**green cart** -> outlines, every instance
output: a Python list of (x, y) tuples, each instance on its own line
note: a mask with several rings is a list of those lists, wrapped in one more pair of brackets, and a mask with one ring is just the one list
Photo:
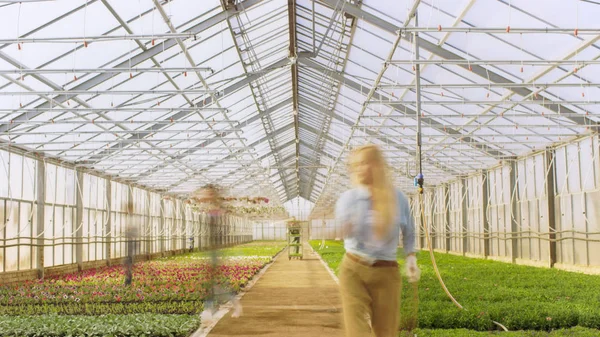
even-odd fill
[(288, 259), (291, 260), (292, 258), (301, 259), (303, 258), (302, 232), (301, 221), (297, 221), (287, 221), (288, 241)]

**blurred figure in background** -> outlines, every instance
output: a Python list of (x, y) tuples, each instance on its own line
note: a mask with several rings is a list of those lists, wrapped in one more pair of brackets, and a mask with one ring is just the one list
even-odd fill
[(128, 286), (132, 284), (133, 278), (133, 269), (135, 257), (137, 254), (139, 235), (139, 231), (138, 224), (135, 217), (133, 213), (133, 202), (127, 202), (126, 209), (127, 211), (125, 237), (126, 235), (126, 248), (127, 252), (124, 265), (125, 269), (125, 280), (124, 284)]
[(188, 242), (189, 240), (189, 251), (190, 253), (193, 252), (194, 248), (194, 239), (195, 241), (194, 237), (189, 237)]
[(346, 252), (341, 265), (339, 275), (345, 332), (346, 336), (359, 337), (371, 336), (382, 337), (398, 336), (400, 304), (401, 277), (397, 260), (400, 232), (402, 232), (404, 251), (407, 256), (405, 270), (409, 282), (417, 282), (421, 274), (416, 262), (415, 233), (414, 223), (406, 196), (394, 187), (387, 171), (387, 166), (381, 150), (376, 145), (366, 145), (353, 150), (349, 157), (349, 169), (354, 188), (342, 194), (337, 202), (335, 211), (337, 222), (344, 226), (344, 244)]
[(218, 310), (220, 303), (231, 301), (233, 305), (232, 317), (239, 317), (242, 313), (242, 308), (234, 292), (229, 284), (219, 284), (219, 260), (217, 242), (218, 227), (221, 222), (221, 218), (225, 213), (221, 203), (222, 199), (219, 191), (216, 186), (208, 185), (194, 193), (192, 198), (196, 202), (201, 203), (205, 208), (208, 214), (209, 240), (210, 244), (209, 251), (209, 262), (210, 266), (208, 269), (209, 277), (206, 285), (208, 293), (204, 303), (204, 310), (201, 315), (201, 319), (205, 322), (210, 322)]

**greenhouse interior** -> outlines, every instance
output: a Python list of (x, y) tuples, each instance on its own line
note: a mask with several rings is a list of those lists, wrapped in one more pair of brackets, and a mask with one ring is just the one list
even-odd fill
[(430, 337), (481, 336), (600, 337), (600, 71), (600, 0), (0, 0), (0, 337), (69, 336), (157, 337), (244, 336), (407, 336)]

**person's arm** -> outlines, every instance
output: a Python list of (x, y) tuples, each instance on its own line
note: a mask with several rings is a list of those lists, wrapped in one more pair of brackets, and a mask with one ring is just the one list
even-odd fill
[(411, 212), (409, 203), (407, 198), (402, 194), (398, 197), (400, 198), (401, 207), (398, 208), (402, 211), (401, 217), (402, 219), (401, 227), (403, 239), (403, 243), (404, 251), (406, 256), (416, 256), (416, 244), (415, 225), (414, 218)]
[(403, 237), (403, 244), (406, 257), (405, 261), (405, 270), (409, 283), (419, 282), (421, 272), (417, 265), (416, 248), (415, 223), (413, 215), (411, 212), (408, 200), (402, 193), (399, 199), (402, 205), (398, 208), (402, 211), (401, 217), (402, 221), (401, 226)]
[(353, 228), (351, 217), (351, 202), (350, 200), (351, 196), (349, 192), (344, 192), (336, 202), (335, 211), (335, 218), (337, 224), (341, 224), (342, 228), (342, 236), (345, 238), (351, 235)]

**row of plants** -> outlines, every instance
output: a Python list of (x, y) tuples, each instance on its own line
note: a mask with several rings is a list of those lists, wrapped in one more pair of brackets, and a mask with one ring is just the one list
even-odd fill
[(55, 315), (33, 316), (0, 316), (0, 337), (63, 337), (76, 336), (99, 337), (187, 337), (201, 325), (198, 315), (174, 315), (152, 314), (134, 314), (130, 315), (73, 316)]
[[(579, 326), (594, 329), (600, 329), (600, 277), (557, 270), (522, 266), (487, 260), (469, 258), (447, 254), (435, 254), (439, 269), (446, 285), (454, 297), (466, 310), (459, 310), (445, 294), (436, 278), (428, 252), (421, 252), (419, 256), (419, 264), (422, 274), (418, 287), (418, 327), (424, 329), (452, 329), (461, 328), (480, 331), (489, 331), (497, 329), (493, 321), (499, 322), (511, 330), (527, 330), (548, 331)], [(345, 252), (341, 241), (327, 241), (324, 249), (319, 249), (321, 241), (313, 241), (312, 245), (334, 272), (339, 273), (339, 265)], [(415, 310), (414, 288), (407, 282), (403, 282), (402, 301), (402, 324), (404, 328), (410, 326)], [(402, 265), (403, 252), (399, 251), (398, 260)], [(600, 335), (600, 331), (595, 330), (596, 335)]]
[(440, 330), (424, 329), (418, 329), (414, 330), (410, 333), (406, 332), (400, 334), (400, 337), (412, 337), (416, 336), (421, 337), (599, 337), (599, 330), (580, 327), (573, 327), (575, 328), (559, 329), (548, 332), (544, 331), (522, 331), (511, 331), (507, 332), (495, 331), (488, 331), (484, 332), (465, 329)]
[[(246, 258), (251, 257), (267, 257), (270, 259), (287, 246), (285, 241), (253, 241), (253, 242), (241, 245), (220, 249), (217, 251), (219, 257), (242, 257)], [(207, 251), (200, 252), (195, 252), (183, 255), (164, 258), (164, 260), (175, 260), (177, 261), (209, 257), (212, 253)]]
[(206, 281), (210, 273), (217, 273), (219, 282), (232, 285), (235, 291), (241, 290), (257, 272), (285, 247), (285, 242), (255, 242), (219, 250), (216, 255), (221, 259), (218, 270), (212, 270), (210, 266), (211, 252), (198, 252), (136, 264), (132, 286), (123, 286), (124, 272), (120, 265), (19, 284), (0, 287), (0, 337), (9, 336), (29, 337), (48, 336), (56, 337), (79, 336), (109, 336), (140, 337), (144, 336), (173, 337), (188, 336), (200, 326), (199, 314), (203, 308), (202, 300), (206, 294)]
[(224, 257), (216, 270), (213, 270), (207, 252), (195, 253), (136, 264), (133, 270), (133, 283), (129, 286), (123, 285), (124, 271), (121, 266), (105, 267), (62, 276), (10, 285), (0, 286), (0, 315), (31, 315), (50, 314), (85, 315), (145, 313), (182, 314), (196, 314), (202, 311), (202, 301), (207, 294), (206, 284), (209, 277), (216, 276), (218, 282), (232, 287), (236, 292), (243, 288), (254, 275), (265, 265), (270, 262), (277, 251), (283, 249), (283, 243), (277, 244), (252, 244), (224, 249), (218, 252), (218, 256)]
[(123, 285), (124, 272), (122, 267), (109, 267), (61, 277), (0, 287), (0, 314), (33, 314), (54, 313), (67, 314), (128, 313), (152, 312), (178, 314), (191, 314), (201, 311), (201, 301), (208, 294), (204, 286), (211, 274), (216, 274), (219, 283), (232, 285), (234, 291), (238, 291), (271, 259), (263, 257), (227, 260), (214, 271), (207, 259), (168, 261), (156, 261), (141, 263), (134, 267), (133, 283), (129, 286)]

